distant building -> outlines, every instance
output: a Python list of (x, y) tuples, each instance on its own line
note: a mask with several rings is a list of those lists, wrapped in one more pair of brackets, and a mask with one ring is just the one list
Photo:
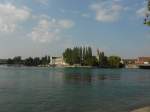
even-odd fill
[(67, 62), (66, 64), (63, 58), (64, 57), (51, 57), (50, 65), (63, 66), (68, 65)]
[(136, 64), (150, 64), (150, 57), (139, 57), (136, 62)]
[(122, 59), (122, 61), (125, 66), (125, 68), (138, 68), (136, 64), (137, 59)]
[(137, 60), (138, 59), (122, 59), (122, 62), (126, 65), (131, 64), (135, 64)]

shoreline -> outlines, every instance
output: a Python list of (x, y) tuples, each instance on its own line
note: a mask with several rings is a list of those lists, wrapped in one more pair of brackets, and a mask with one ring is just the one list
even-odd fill
[(132, 110), (131, 112), (150, 112), (150, 106), (145, 106), (147, 107), (144, 107)]
[[(142, 69), (137, 67), (136, 68), (134, 67), (124, 67), (116, 68), (110, 67), (106, 67), (92, 66), (87, 66), (73, 65), (44, 65), (32, 66), (28, 66), (21, 64), (0, 64), (0, 66), (14, 67), (30, 67), (28, 68), (32, 67), (36, 67), (39, 68), (37, 67), (48, 68), (92, 68), (90, 69), (94, 68), (105, 69)], [(149, 70), (150, 70), (150, 69), (146, 69)]]

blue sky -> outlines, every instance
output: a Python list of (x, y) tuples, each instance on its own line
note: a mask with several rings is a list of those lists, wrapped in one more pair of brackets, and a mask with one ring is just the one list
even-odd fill
[(143, 25), (144, 14), (147, 13), (145, 0), (0, 0), (0, 5), (0, 58), (7, 58), (17, 56), (21, 56), (25, 57), (32, 56), (56, 55), (61, 55), (65, 48), (69, 47), (78, 46), (91, 46), (95, 51), (98, 47), (102, 51), (104, 51), (108, 55), (118, 55), (124, 58), (132, 58), (140, 56), (150, 56), (150, 27)]

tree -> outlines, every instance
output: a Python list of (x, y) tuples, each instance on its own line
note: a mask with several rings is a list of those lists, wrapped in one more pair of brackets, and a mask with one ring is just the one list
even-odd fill
[(46, 65), (50, 63), (50, 56), (45, 56), (41, 58), (41, 65)]
[(86, 61), (86, 48), (85, 47), (81, 48), (83, 49), (82, 58), (82, 65), (85, 65), (86, 64), (85, 59)]
[(80, 64), (80, 48), (76, 47), (74, 49), (73, 47), (72, 56), (73, 64)]
[(85, 47), (85, 52), (84, 61), (84, 65), (89, 66), (93, 65), (92, 64), (92, 51), (91, 47)]
[(79, 49), (79, 51), (80, 63), (82, 66), (83, 56), (83, 50), (81, 46)]
[(147, 11), (146, 16), (144, 20), (144, 24), (148, 25), (149, 27), (150, 25), (150, 17), (149, 19), (150, 13), (149, 14), (150, 8), (150, 0), (147, 0), (148, 4), (147, 2)]
[(63, 59), (64, 57), (65, 62), (71, 65), (73, 64), (72, 56), (72, 52), (73, 52), (71, 48), (67, 48), (63, 54)]
[(97, 59), (95, 55), (94, 57), (92, 53), (92, 48), (90, 47), (74, 47), (73, 49), (69, 48), (67, 48), (63, 54), (63, 59), (64, 57), (65, 62), (71, 65), (76, 64), (81, 64), (83, 66), (99, 66), (103, 68), (108, 67), (115, 68), (119, 68), (120, 66), (120, 64), (121, 58), (117, 56), (112, 56), (108, 58), (106, 57), (108, 56), (105, 56), (104, 52), (98, 52), (98, 58), (100, 59)]
[(7, 64), (22, 64), (28, 66), (33, 66), (44, 65), (48, 65), (50, 62), (50, 56), (45, 56), (41, 58), (37, 57), (34, 58), (30, 57), (23, 60), (22, 60), (21, 56), (17, 56), (12, 59), (9, 59), (7, 60)]
[(33, 64), (31, 65), (36, 66), (37, 66), (41, 64), (40, 58), (39, 57), (35, 57), (33, 60)]
[(21, 56), (17, 56), (13, 58), (13, 63), (16, 64), (22, 64), (22, 60)]
[(120, 68), (120, 66), (121, 62), (120, 64), (121, 58), (117, 56), (110, 56), (108, 59), (109, 67), (114, 68)]
[(91, 66), (98, 66), (98, 61), (96, 57), (97, 56), (92, 56), (92, 59)]
[(30, 58), (25, 59), (24, 64), (27, 66), (33, 66), (33, 63), (34, 61), (32, 57), (28, 57)]
[(14, 61), (13, 60), (9, 58), (7, 61), (7, 64), (14, 64)]
[(64, 57), (65, 62), (71, 65), (75, 64), (79, 64), (87, 66), (92, 66), (93, 62), (92, 52), (92, 48), (90, 47), (74, 47), (73, 49), (69, 48), (67, 48), (63, 54), (63, 59)]
[(104, 52), (99, 52), (98, 55), (99, 60), (98, 61), (100, 67), (106, 67), (108, 63), (107, 58), (107, 56), (105, 56)]

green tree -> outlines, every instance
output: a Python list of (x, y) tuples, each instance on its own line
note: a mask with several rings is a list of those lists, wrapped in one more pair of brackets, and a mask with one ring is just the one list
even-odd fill
[(83, 49), (82, 58), (82, 65), (85, 65), (86, 61), (85, 63), (86, 57), (86, 48), (85, 47), (81, 48)]
[(24, 60), (24, 64), (27, 66), (35, 66), (33, 65), (34, 59), (32, 57), (28, 57), (30, 58), (27, 58)]
[(94, 66), (98, 66), (98, 61), (96, 57), (97, 56), (92, 56), (91, 64), (89, 65)]
[(16, 64), (22, 64), (22, 60), (21, 56), (17, 56), (13, 58), (13, 63)]
[(50, 56), (45, 56), (41, 58), (41, 63), (42, 65), (46, 65), (50, 63)]
[(84, 51), (83, 60), (83, 64), (86, 66), (92, 66), (92, 48), (90, 47), (86, 47), (82, 50)]
[(7, 60), (7, 64), (14, 64), (14, 63), (13, 59), (8, 58), (10, 59)]
[(100, 67), (106, 67), (108, 64), (107, 56), (105, 56), (104, 52), (100, 52), (98, 55), (99, 62), (98, 60), (98, 62)]
[(41, 64), (41, 61), (39, 57), (35, 57), (33, 60), (33, 61), (32, 65), (35, 66), (37, 66)]
[(146, 14), (146, 16), (144, 20), (144, 24), (148, 25), (149, 27), (150, 25), (150, 17), (149, 19), (150, 13), (149, 14), (150, 8), (150, 0), (147, 0), (148, 4), (147, 2), (147, 10), (148, 10)]
[(73, 48), (72, 55), (73, 64), (80, 64), (80, 49), (78, 47), (74, 47), (76, 48)]
[(63, 59), (64, 57), (65, 62), (71, 65), (73, 64), (72, 56), (72, 52), (73, 52), (71, 48), (67, 48), (63, 54)]
[(114, 68), (119, 68), (121, 63), (120, 64), (121, 58), (117, 56), (110, 56), (108, 59), (109, 67)]
[(92, 49), (91, 47), (74, 47), (73, 49), (67, 48), (63, 54), (63, 57), (65, 61), (66, 62), (72, 65), (73, 64), (79, 64), (87, 66), (91, 66), (93, 64)]
[(83, 50), (81, 46), (79, 49), (79, 51), (80, 63), (82, 66), (83, 54)]

